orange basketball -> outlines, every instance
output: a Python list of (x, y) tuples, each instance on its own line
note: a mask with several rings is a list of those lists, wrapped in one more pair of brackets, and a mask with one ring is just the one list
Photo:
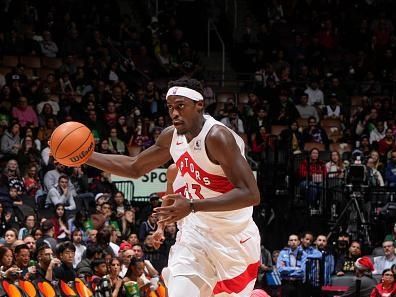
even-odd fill
[(85, 163), (91, 155), (93, 153), (95, 144), (93, 135), (89, 128), (78, 122), (66, 122), (56, 128), (52, 134), (49, 143), (52, 156), (60, 163), (67, 166), (74, 167), (79, 166)]

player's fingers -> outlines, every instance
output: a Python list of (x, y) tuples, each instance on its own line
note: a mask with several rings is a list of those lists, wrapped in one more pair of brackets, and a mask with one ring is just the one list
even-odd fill
[(173, 200), (180, 199), (181, 197), (181, 195), (179, 194), (167, 194), (169, 195), (164, 195), (162, 198), (162, 200)]
[(166, 218), (161, 220), (161, 221), (159, 222), (168, 224), (176, 222), (177, 220), (175, 216), (170, 216)]
[(174, 207), (172, 206), (162, 206), (164, 207), (160, 207), (154, 208), (154, 211), (157, 216), (166, 214), (170, 213), (174, 211)]

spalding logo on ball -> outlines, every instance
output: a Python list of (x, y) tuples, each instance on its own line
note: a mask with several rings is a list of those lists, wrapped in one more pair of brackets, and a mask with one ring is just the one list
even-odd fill
[(49, 144), (52, 155), (61, 164), (72, 167), (80, 166), (86, 162), (92, 154), (94, 150), (95, 144), (93, 135), (90, 129), (83, 124), (78, 122), (66, 122), (56, 128), (53, 132), (50, 139)]

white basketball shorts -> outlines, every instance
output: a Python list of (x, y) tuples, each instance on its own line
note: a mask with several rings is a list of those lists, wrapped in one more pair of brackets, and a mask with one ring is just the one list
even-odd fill
[(218, 297), (229, 296), (248, 297), (253, 289), (255, 283), (260, 262), (260, 237), (258, 229), (255, 223), (251, 220), (245, 229), (239, 231), (227, 230), (221, 229), (209, 232), (192, 228), (188, 226), (183, 226), (183, 231), (178, 235), (178, 239), (169, 254), (168, 267), (164, 269), (163, 276), (165, 282), (168, 287), (172, 285), (172, 277), (179, 276), (196, 276), (200, 278), (208, 284), (212, 291), (207, 297), (214, 296)]

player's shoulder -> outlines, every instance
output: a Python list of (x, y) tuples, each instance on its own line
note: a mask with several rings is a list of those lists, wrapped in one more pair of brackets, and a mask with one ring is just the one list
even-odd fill
[(211, 127), (211, 128), (208, 132), (206, 139), (210, 142), (214, 142), (216, 144), (224, 144), (230, 141), (231, 141), (235, 140), (233, 136), (231, 131), (226, 127), (222, 125), (216, 124)]
[(164, 129), (159, 136), (156, 142), (156, 145), (163, 147), (170, 147), (173, 135), (175, 129), (174, 126), (169, 126), (165, 128)]

